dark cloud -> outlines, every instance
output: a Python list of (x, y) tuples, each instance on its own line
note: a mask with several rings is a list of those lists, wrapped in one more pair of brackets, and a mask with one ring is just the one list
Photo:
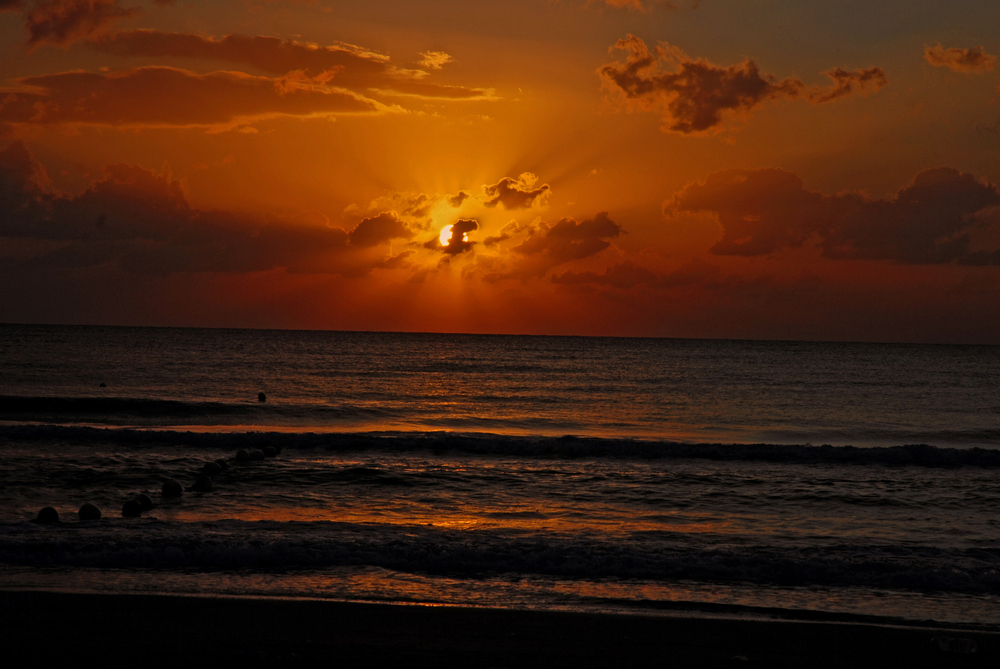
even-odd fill
[(757, 256), (816, 242), (826, 258), (888, 260), (917, 264), (956, 262), (967, 264), (997, 264), (1000, 260), (997, 250), (973, 249), (971, 232), (984, 225), (983, 211), (1000, 205), (1000, 192), (995, 185), (950, 168), (938, 168), (924, 171), (891, 199), (872, 199), (857, 193), (829, 195), (806, 190), (797, 175), (778, 169), (730, 170), (711, 174), (705, 181), (690, 185), (665, 204), (665, 213), (710, 211), (717, 216), (723, 229), (723, 238), (710, 249), (713, 254), (724, 255)]
[(621, 227), (610, 219), (607, 212), (600, 212), (594, 218), (578, 222), (571, 218), (560, 219), (554, 226), (537, 228), (521, 243), (512, 250), (524, 256), (543, 256), (552, 261), (552, 266), (594, 255), (610, 246), (610, 239), (617, 237), (621, 234)]
[[(30, 48), (46, 42), (58, 45), (64, 45), (76, 40), (88, 37), (97, 33), (113, 22), (132, 16), (140, 11), (136, 8), (124, 8), (119, 6), (117, 0), (48, 0), (37, 4), (26, 16), (26, 27), (29, 33), (28, 44)], [(9, 5), (5, 8), (10, 8), (17, 5)]]
[(940, 44), (925, 48), (924, 55), (925, 62), (937, 67), (945, 67), (956, 72), (967, 73), (985, 73), (993, 70), (996, 63), (996, 57), (985, 52), (982, 46), (971, 48), (944, 47)]
[(813, 103), (821, 104), (851, 95), (859, 89), (862, 93), (875, 92), (888, 84), (888, 80), (883, 70), (877, 67), (848, 71), (838, 67), (827, 71), (823, 73), (834, 82), (828, 88), (814, 88), (806, 91), (805, 97)]
[(486, 206), (493, 207), (501, 205), (506, 209), (514, 209), (529, 208), (538, 203), (542, 203), (551, 190), (548, 184), (544, 184), (537, 188), (532, 188), (537, 181), (537, 177), (533, 174), (525, 172), (515, 179), (508, 177), (503, 178), (496, 184), (483, 186), (484, 192), (488, 198), (485, 202)]
[(136, 57), (159, 58), (167, 57), (217, 61), (248, 66), (273, 75), (301, 74), (301, 78), (351, 89), (378, 89), (383, 91), (428, 97), (460, 99), (484, 97), (490, 94), (488, 90), (435, 84), (423, 80), (427, 73), (420, 70), (405, 70), (392, 65), (388, 57), (353, 45), (341, 44), (325, 46), (270, 37), (233, 34), (217, 38), (185, 33), (164, 32), (155, 30), (132, 30), (93, 39), (88, 42), (91, 47), (106, 53)]
[(511, 220), (510, 222), (503, 226), (499, 232), (495, 235), (487, 237), (484, 241), (484, 245), (489, 246), (493, 246), (509, 239), (526, 227), (522, 225), (515, 220)]
[[(616, 43), (615, 48), (626, 52), (626, 62), (617, 61), (603, 66), (598, 70), (606, 86), (624, 97), (628, 103), (640, 109), (663, 113), (664, 129), (685, 134), (704, 132), (719, 127), (726, 113), (746, 113), (770, 100), (802, 98), (815, 103), (830, 102), (859, 90), (864, 93), (877, 91), (888, 83), (885, 73), (879, 68), (850, 71), (837, 68), (824, 73), (833, 81), (829, 87), (810, 87), (797, 78), (776, 79), (773, 75), (761, 73), (755, 61), (749, 59), (740, 64), (722, 67), (703, 59), (693, 60), (679, 49), (668, 44), (662, 44), (651, 51), (640, 38), (630, 35)], [(660, 63), (664, 63), (671, 69), (661, 70)]]
[(341, 113), (373, 112), (380, 108), (378, 104), (349, 91), (233, 72), (216, 72), (200, 74), (177, 68), (149, 66), (124, 71), (97, 74), (79, 71), (22, 78), (17, 81), (23, 92), (9, 93), (0, 100), (0, 121), (15, 123), (52, 124), (56, 123), (118, 125), (207, 126), (232, 123), (237, 120), (284, 115), (305, 116)]
[(454, 208), (459, 208), (470, 196), (470, 194), (463, 191), (461, 191), (454, 196), (450, 196), (446, 199), (449, 205)]
[(0, 0), (0, 12), (5, 11), (16, 11), (21, 9), (22, 5), (21, 0)]
[[(491, 246), (510, 238), (526, 229), (528, 233), (521, 243), (510, 249), (510, 254), (482, 255), (477, 259), (477, 267), (469, 271), (470, 276), (475, 274), (487, 282), (515, 279), (523, 281), (544, 275), (551, 270), (563, 264), (593, 256), (609, 248), (612, 240), (623, 233), (621, 227), (610, 219), (607, 212), (601, 212), (592, 218), (579, 222), (571, 218), (562, 218), (556, 224), (538, 223), (523, 227), (513, 221), (504, 226), (499, 235), (489, 239)], [(566, 274), (556, 282), (569, 283), (580, 283), (588, 280), (590, 273)]]
[(374, 217), (363, 219), (349, 234), (349, 240), (352, 245), (362, 248), (366, 248), (389, 242), (394, 239), (411, 239), (414, 234), (403, 222), (399, 220), (396, 213), (391, 211), (381, 213)]
[(425, 248), (442, 251), (444, 253), (450, 255), (455, 255), (463, 253), (472, 249), (476, 242), (469, 239), (468, 234), (479, 229), (479, 224), (477, 220), (473, 219), (460, 219), (451, 226), (450, 233), (445, 244), (441, 244), (440, 237), (435, 237), (424, 244)]
[(52, 191), (42, 168), (31, 156), (23, 142), (13, 142), (0, 152), (0, 206), (7, 214), (0, 218), (0, 236), (35, 245), (37, 251), (21, 262), (36, 267), (115, 267), (132, 273), (159, 275), (188, 272), (250, 272), (281, 268), (294, 272), (361, 275), (376, 267), (400, 267), (409, 253), (388, 258), (364, 249), (355, 249), (348, 232), (320, 221), (292, 217), (258, 216), (235, 212), (199, 210), (189, 205), (178, 181), (134, 165), (115, 164), (106, 168), (104, 177), (78, 196), (68, 196)]
[(658, 280), (657, 275), (645, 268), (627, 261), (608, 267), (601, 275), (590, 271), (581, 273), (569, 272), (552, 277), (552, 282), (559, 284), (585, 284), (607, 286), (622, 289), (628, 289), (640, 284), (655, 284)]

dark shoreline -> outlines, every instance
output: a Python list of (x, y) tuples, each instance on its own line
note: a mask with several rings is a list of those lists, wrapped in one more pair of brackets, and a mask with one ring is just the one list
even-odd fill
[(30, 591), (0, 591), (0, 643), (9, 667), (42, 664), (117, 666), (182, 666), (237, 662), (242, 666), (332, 663), (360, 666), (399, 664), (414, 666), (543, 666), (548, 667), (649, 666), (696, 667), (994, 667), (1000, 665), (1000, 634), (991, 632), (849, 623), (649, 616), (462, 608), (269, 599), (238, 599), (152, 595), (104, 595)]

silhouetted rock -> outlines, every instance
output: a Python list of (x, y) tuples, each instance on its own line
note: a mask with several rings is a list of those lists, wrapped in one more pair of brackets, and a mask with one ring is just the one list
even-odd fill
[(203, 466), (202, 471), (205, 475), (210, 476), (216, 476), (222, 472), (222, 469), (219, 464), (213, 461), (207, 463)]
[(265, 457), (275, 457), (278, 453), (277, 449), (272, 446), (267, 446), (262, 449), (262, 451)]
[(107, 387), (106, 384), (107, 383), (101, 382), (99, 385), (99, 387), (103, 388)]
[(145, 494), (141, 493), (133, 497), (133, 500), (139, 503), (143, 511), (149, 510), (153, 508), (153, 502), (149, 496)]
[(58, 512), (52, 507), (44, 507), (39, 512), (34, 522), (41, 524), (51, 524), (59, 522)]
[(228, 462), (224, 459), (220, 458), (215, 461), (215, 463), (219, 465), (219, 466), (222, 471), (226, 471), (229, 467), (229, 466)]
[(129, 500), (122, 506), (122, 516), (128, 518), (136, 518), (141, 516), (142, 512), (141, 504), (135, 500)]
[(78, 516), (80, 521), (84, 521), (101, 520), (101, 512), (96, 506), (86, 502), (78, 511)]
[(199, 492), (211, 492), (213, 485), (212, 479), (206, 475), (199, 475), (196, 481), (189, 489), (190, 491)]
[(162, 496), (170, 498), (182, 496), (183, 492), (181, 484), (175, 480), (169, 479), (163, 483), (162, 490)]
[(261, 392), (259, 393), (258, 394), (258, 401), (262, 403), (266, 401), (267, 397), (266, 397), (265, 393)]
[(239, 449), (236, 453), (235, 457), (238, 462), (247, 462), (251, 459), (248, 451), (244, 449)]
[(251, 460), (260, 460), (264, 459), (264, 455), (263, 451), (255, 449), (249, 452), (249, 456)]

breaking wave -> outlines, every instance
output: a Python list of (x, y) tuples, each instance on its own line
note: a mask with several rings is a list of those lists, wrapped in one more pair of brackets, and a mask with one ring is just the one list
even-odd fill
[(487, 577), (500, 574), (534, 574), (573, 579), (654, 579), (664, 581), (687, 579), (720, 583), (825, 587), (858, 586), (904, 590), (1000, 594), (1000, 549), (955, 549), (897, 544), (875, 545), (837, 544), (796, 548), (762, 545), (692, 546), (666, 535), (653, 542), (613, 541), (595, 537), (484, 530), (469, 532), (419, 526), (394, 526), (324, 522), (228, 521), (175, 523), (152, 520), (132, 521), (115, 519), (87, 527), (75, 523), (43, 528), (29, 523), (0, 523), (0, 563), (38, 567), (89, 567), (218, 570), (269, 570), (310, 569), (360, 565), (443, 576)]
[[(134, 447), (172, 445), (226, 449), (250, 449), (273, 445), (288, 449), (321, 449), (350, 452), (450, 452), (502, 456), (557, 458), (699, 459), (723, 461), (756, 461), (780, 463), (826, 463), (868, 465), (910, 465), (928, 467), (960, 467), (1000, 468), (1000, 450), (977, 447), (954, 448), (915, 444), (881, 447), (864, 447), (819, 445), (686, 443), (667, 441), (566, 436), (558, 437), (539, 437), (477, 433), (419, 432), (345, 433), (341, 432), (187, 431), (52, 425), (0, 424), (0, 438), (22, 441), (64, 440), (79, 443), (127, 444)], [(990, 438), (1000, 438), (998, 431), (990, 431)]]

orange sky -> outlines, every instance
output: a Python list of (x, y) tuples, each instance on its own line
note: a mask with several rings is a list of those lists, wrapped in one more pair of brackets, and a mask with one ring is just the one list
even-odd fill
[[(159, 0), (0, 0), (0, 286), (0, 322), (21, 322), (979, 343), (1000, 344), (1000, 78), (996, 66), (1000, 7), (995, 2), (780, 0), (518, 0), (502, 3), (437, 2), (221, 1), (204, 6)], [(445, 246), (438, 237), (448, 224), (458, 231)]]

